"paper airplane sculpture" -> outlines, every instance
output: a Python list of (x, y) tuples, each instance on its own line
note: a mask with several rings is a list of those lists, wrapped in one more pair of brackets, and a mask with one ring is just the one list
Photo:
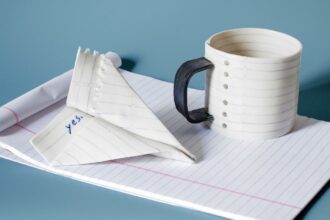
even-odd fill
[(50, 163), (54, 165), (68, 165), (93, 163), (123, 158), (150, 154), (161, 157), (189, 162), (195, 161), (195, 157), (183, 147), (134, 91), (111, 60), (104, 55), (96, 52), (92, 53), (87, 49), (84, 52), (79, 48), (77, 55), (66, 105), (64, 109), (50, 124), (39, 133), (32, 138), (31, 143), (40, 154)]

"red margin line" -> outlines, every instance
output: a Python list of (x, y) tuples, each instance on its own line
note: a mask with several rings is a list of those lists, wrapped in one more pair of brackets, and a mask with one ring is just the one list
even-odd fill
[(240, 192), (226, 188), (197, 181), (176, 176), (161, 172), (150, 169), (149, 169), (134, 165), (125, 163), (116, 160), (112, 161), (112, 162), (126, 166), (149, 172), (160, 175), (164, 176), (183, 181), (203, 186), (219, 190), (228, 192), (242, 196), (249, 197), (255, 199), (261, 200), (270, 203), (275, 204), (292, 208), (301, 210), (302, 208), (300, 207), (281, 202), (264, 198), (259, 196), (249, 194)]
[(15, 124), (15, 125), (33, 134), (35, 134), (37, 133), (24, 126), (18, 123)]
[(16, 120), (16, 123), (19, 123), (20, 119), (19, 121), (19, 117), (17, 113), (12, 109), (8, 107), (4, 106), (1, 107), (7, 110), (12, 113)]

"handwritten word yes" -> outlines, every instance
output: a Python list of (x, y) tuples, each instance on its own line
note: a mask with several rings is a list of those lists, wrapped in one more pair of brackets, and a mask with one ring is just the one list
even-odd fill
[(71, 122), (64, 126), (66, 127), (69, 134), (73, 133), (72, 132), (72, 128), (78, 124), (81, 120), (83, 117), (84, 116), (81, 116), (75, 115), (74, 119), (71, 120)]

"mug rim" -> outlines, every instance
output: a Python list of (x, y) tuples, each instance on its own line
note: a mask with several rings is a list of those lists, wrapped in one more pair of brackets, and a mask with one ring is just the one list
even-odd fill
[[(210, 50), (213, 52), (228, 58), (228, 59), (232, 59), (250, 61), (264, 62), (268, 61), (273, 62), (279, 61), (281, 62), (286, 61), (290, 61), (297, 58), (301, 53), (303, 48), (303, 46), (301, 42), (296, 38), (288, 34), (281, 32), (269, 29), (263, 28), (234, 28), (236, 29), (231, 29), (219, 32), (216, 33), (210, 36), (205, 42), (205, 49)], [(284, 55), (280, 57), (257, 57), (241, 55), (228, 52), (224, 51), (225, 50), (218, 49), (211, 45), (211, 40), (220, 35), (227, 34), (233, 32), (237, 32), (239, 31), (254, 31), (258, 34), (262, 33), (262, 32), (275, 35), (280, 36), (287, 39), (292, 42), (296, 44), (295, 47), (295, 52), (292, 53), (287, 55)]]

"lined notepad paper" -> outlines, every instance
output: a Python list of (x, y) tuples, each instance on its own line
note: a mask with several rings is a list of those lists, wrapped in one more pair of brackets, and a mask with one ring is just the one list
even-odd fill
[[(143, 100), (163, 123), (188, 150), (198, 157), (199, 162), (195, 164), (188, 164), (151, 156), (146, 156), (87, 165), (63, 166), (49, 167), (29, 143), (29, 139), (49, 123), (64, 107), (65, 101), (59, 102), (12, 127), (0, 133), (0, 139), (1, 145), (0, 156), (58, 174), (100, 186), (162, 202), (194, 209), (228, 218), (251, 219), (292, 219), (299, 213), (330, 178), (330, 123), (299, 116), (294, 129), (290, 134), (273, 140), (259, 141), (243, 141), (226, 138), (199, 124), (190, 124), (175, 110), (172, 94), (172, 84), (124, 71), (123, 75)], [(196, 108), (203, 105), (204, 92), (190, 89), (189, 94), (191, 108)]]

